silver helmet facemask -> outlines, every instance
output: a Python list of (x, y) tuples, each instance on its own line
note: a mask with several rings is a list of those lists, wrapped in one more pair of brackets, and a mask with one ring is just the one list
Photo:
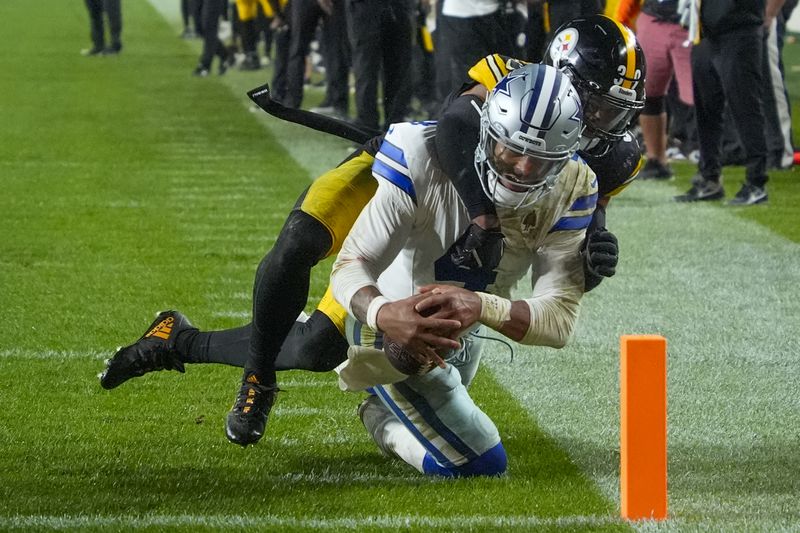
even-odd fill
[(583, 126), (580, 100), (568, 77), (552, 66), (530, 64), (515, 70), (502, 79), (490, 93), (481, 110), (480, 140), (475, 155), (475, 165), (484, 192), (496, 206), (514, 209), (524, 208), (538, 201), (554, 187), (558, 175), (578, 148)]

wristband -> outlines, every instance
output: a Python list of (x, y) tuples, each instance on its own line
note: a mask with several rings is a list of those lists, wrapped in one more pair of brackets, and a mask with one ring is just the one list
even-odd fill
[(381, 295), (372, 299), (368, 306), (366, 314), (366, 320), (367, 326), (375, 332), (378, 332), (377, 317), (379, 311), (382, 306), (390, 302), (389, 299)]
[(511, 319), (511, 310), (512, 302), (508, 299), (482, 292), (476, 292), (481, 301), (481, 308), (479, 321), (490, 328), (497, 330), (502, 327), (503, 323)]

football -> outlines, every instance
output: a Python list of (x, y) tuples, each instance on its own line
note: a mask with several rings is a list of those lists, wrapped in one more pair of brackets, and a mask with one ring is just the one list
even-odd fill
[(387, 358), (394, 368), (407, 375), (424, 375), (436, 365), (433, 361), (429, 361), (423, 364), (418, 361), (412, 352), (403, 345), (384, 335), (383, 349)]
[[(384, 335), (383, 348), (387, 358), (394, 368), (403, 373), (409, 375), (423, 375), (430, 371), (436, 364), (432, 360), (422, 364), (415, 358), (413, 353), (405, 346)], [(438, 306), (426, 310), (419, 314), (427, 317), (439, 310)]]

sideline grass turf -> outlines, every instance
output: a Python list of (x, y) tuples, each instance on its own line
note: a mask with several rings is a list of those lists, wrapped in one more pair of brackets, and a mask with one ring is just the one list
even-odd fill
[[(88, 43), (88, 23), (82, 3), (9, 1), (0, 5), (8, 53), (0, 57), (3, 127), (0, 131), (0, 222), (0, 300), (4, 303), (0, 342), (0, 449), (0, 529), (243, 529), (308, 529), (577, 530), (626, 529), (616, 518), (616, 340), (619, 333), (662, 331), (670, 342), (670, 522), (656, 529), (703, 530), (769, 530), (796, 527), (798, 414), (797, 391), (799, 361), (790, 340), (797, 337), (798, 246), (774, 234), (798, 241), (797, 180), (794, 172), (772, 174), (770, 206), (734, 212), (719, 206), (672, 206), (667, 200), (684, 186), (693, 169), (682, 167), (676, 184), (637, 184), (615, 201), (608, 220), (623, 242), (619, 274), (586, 299), (575, 344), (563, 351), (520, 349), (512, 364), (502, 349), (491, 350), (473, 393), (498, 424), (511, 457), (510, 476), (497, 480), (432, 481), (380, 456), (354, 416), (359, 397), (338, 392), (331, 376), (294, 373), (281, 378), (284, 389), (263, 443), (244, 451), (226, 442), (221, 425), (240, 376), (238, 369), (191, 366), (185, 376), (165, 372), (135, 380), (110, 393), (100, 389), (94, 376), (115, 346), (137, 338), (157, 310), (177, 306), (202, 328), (229, 327), (247, 321), (253, 272), (263, 252), (270, 246), (289, 207), (311, 176), (347, 154), (342, 142), (322, 139), (248, 112), (244, 90), (263, 82), (268, 74), (231, 72), (224, 78), (193, 79), (189, 75), (199, 52), (198, 44), (178, 40), (176, 30), (146, 2), (124, 2), (125, 49), (120, 57), (84, 58), (76, 53)], [(321, 295), (327, 274), (320, 268), (313, 281), (312, 297)]]

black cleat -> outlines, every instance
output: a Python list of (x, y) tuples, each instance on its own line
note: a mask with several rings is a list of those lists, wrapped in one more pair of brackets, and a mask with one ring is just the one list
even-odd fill
[(159, 313), (144, 335), (131, 345), (118, 349), (112, 358), (106, 361), (106, 368), (99, 376), (101, 386), (106, 389), (114, 389), (129, 379), (142, 376), (149, 372), (160, 370), (176, 370), (184, 374), (184, 366), (176, 350), (176, 339), (181, 332), (190, 329), (195, 329), (184, 315), (176, 311), (169, 310)]
[(122, 47), (121, 42), (116, 42), (111, 45), (107, 47), (103, 51), (103, 55), (117, 55), (121, 53)]
[(673, 170), (669, 164), (663, 164), (656, 159), (649, 159), (639, 173), (637, 178), (644, 180), (671, 180), (674, 176)]
[(678, 202), (688, 202), (711, 201), (723, 199), (725, 194), (722, 186), (721, 181), (715, 181), (707, 180), (698, 174), (692, 178), (692, 186), (687, 192), (681, 195), (674, 196), (674, 200)]
[(274, 403), (276, 394), (279, 390), (276, 384), (263, 385), (255, 373), (245, 373), (241, 387), (233, 406), (227, 415), (226, 424), (226, 437), (233, 443), (244, 446), (257, 443), (263, 435), (270, 411)]
[(761, 187), (745, 182), (735, 197), (728, 202), (728, 205), (735, 206), (746, 206), (760, 204), (768, 201), (768, 195), (764, 186)]
[(199, 65), (193, 70), (192, 75), (198, 77), (208, 77), (210, 73), (210, 69), (209, 68), (202, 65)]
[(246, 54), (245, 58), (239, 68), (243, 71), (253, 71), (261, 69), (261, 63), (259, 58), (257, 54), (252, 52)]
[(81, 50), (81, 55), (90, 57), (102, 55), (105, 49), (104, 47), (100, 46), (93, 46), (92, 48), (86, 49)]

